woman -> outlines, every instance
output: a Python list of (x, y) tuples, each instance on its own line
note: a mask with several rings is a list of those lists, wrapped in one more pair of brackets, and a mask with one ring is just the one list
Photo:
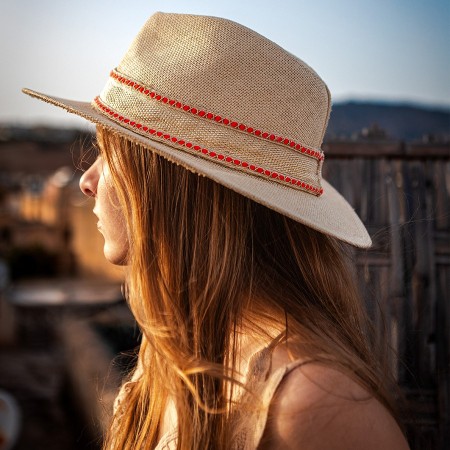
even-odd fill
[(283, 449), (287, 448), (322, 449), (407, 449), (407, 444), (394, 418), (395, 410), (386, 379), (367, 342), (367, 321), (339, 241), (367, 248), (371, 243), (366, 230), (347, 202), (320, 176), (324, 157), (320, 147), (329, 117), (330, 99), (326, 85), (305, 63), (258, 34), (232, 21), (209, 17), (157, 13), (147, 21), (118, 67), (112, 71), (104, 91), (91, 104), (65, 100), (25, 90), (29, 94), (96, 122), (99, 157), (80, 179), (81, 191), (94, 198), (99, 228), (105, 239), (104, 254), (109, 261), (127, 266), (127, 300), (143, 334), (137, 367), (130, 380), (122, 386), (105, 449)]

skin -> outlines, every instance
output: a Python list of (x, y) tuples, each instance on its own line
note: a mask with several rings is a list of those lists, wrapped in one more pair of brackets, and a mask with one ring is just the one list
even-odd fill
[[(409, 446), (398, 425), (382, 404), (346, 375), (332, 368), (315, 363), (309, 363), (296, 369), (285, 378), (277, 390), (271, 404), (264, 435), (258, 450), (286, 450), (302, 448), (304, 450), (355, 450), (359, 449), (370, 450), (408, 450)], [(282, 363), (284, 355), (275, 356), (275, 365)]]
[(99, 220), (97, 225), (100, 232), (104, 238), (104, 254), (107, 260), (116, 265), (126, 265), (128, 249), (128, 243), (125, 218), (121, 209), (119, 203), (115, 189), (113, 185), (111, 174), (108, 165), (100, 155), (89, 169), (85, 171), (80, 180), (80, 189), (86, 196), (91, 197), (95, 200), (95, 206), (93, 211)]

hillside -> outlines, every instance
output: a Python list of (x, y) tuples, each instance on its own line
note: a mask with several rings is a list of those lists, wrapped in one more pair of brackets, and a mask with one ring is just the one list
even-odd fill
[(442, 109), (412, 105), (376, 102), (364, 102), (348, 101), (334, 104), (332, 110), (326, 139), (347, 138), (355, 138), (367, 135), (367, 129), (371, 129), (375, 137), (386, 137), (390, 139), (401, 140), (408, 142), (423, 140), (445, 142), (450, 142), (450, 109)]

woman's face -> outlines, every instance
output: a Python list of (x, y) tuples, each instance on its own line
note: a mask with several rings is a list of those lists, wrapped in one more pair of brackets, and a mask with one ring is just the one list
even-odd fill
[(95, 202), (95, 206), (93, 210), (98, 219), (98, 228), (104, 239), (104, 254), (107, 260), (116, 265), (125, 265), (129, 248), (127, 235), (125, 218), (119, 202), (108, 165), (100, 155), (89, 169), (83, 174), (80, 180), (80, 190), (87, 196), (94, 198)]

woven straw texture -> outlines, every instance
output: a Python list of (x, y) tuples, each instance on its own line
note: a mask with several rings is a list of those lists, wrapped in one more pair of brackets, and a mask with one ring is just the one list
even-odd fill
[(225, 19), (200, 16), (156, 13), (145, 24), (119, 65), (117, 70), (144, 84), (149, 84), (162, 94), (226, 117), (231, 117), (258, 128), (268, 129), (277, 134), (289, 137), (313, 148), (320, 148), (326, 128), (330, 106), (330, 98), (327, 87), (315, 72), (303, 62), (274, 43), (248, 28)]

